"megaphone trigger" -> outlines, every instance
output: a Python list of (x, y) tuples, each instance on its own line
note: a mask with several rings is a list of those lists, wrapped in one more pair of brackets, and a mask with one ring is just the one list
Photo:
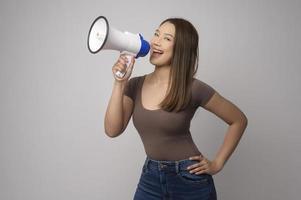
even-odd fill
[(129, 67), (129, 66), (131, 62), (133, 58), (134, 60), (135, 54), (130, 53), (130, 52), (123, 51), (122, 50), (121, 55), (124, 55), (127, 59), (128, 62), (126, 62), (127, 67)]
[(127, 59), (126, 65), (126, 69), (124, 73), (123, 73), (119, 71), (118, 71), (115, 73), (118, 77), (123, 78), (126, 73), (128, 72), (130, 65), (131, 64), (133, 59), (135, 59), (134, 56), (136, 56), (128, 52), (124, 52), (124, 50), (121, 54), (125, 56)]

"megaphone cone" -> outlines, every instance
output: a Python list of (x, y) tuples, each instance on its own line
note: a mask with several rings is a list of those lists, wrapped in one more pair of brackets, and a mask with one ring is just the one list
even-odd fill
[[(89, 30), (88, 39), (88, 48), (90, 52), (94, 54), (102, 50), (117, 50), (123, 54), (124, 53), (128, 58), (129, 62), (127, 63), (127, 67), (129, 66), (131, 59), (145, 56), (147, 55), (150, 49), (149, 43), (145, 40), (143, 38), (141, 34), (134, 34), (126, 31), (122, 32), (118, 30), (113, 27), (109, 26), (108, 20), (103, 16), (98, 16), (93, 22)], [(121, 78), (126, 74), (118, 71), (118, 72), (115, 74)]]

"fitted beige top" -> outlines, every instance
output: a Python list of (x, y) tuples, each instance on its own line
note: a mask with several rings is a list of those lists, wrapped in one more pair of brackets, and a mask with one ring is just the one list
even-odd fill
[(187, 159), (191, 156), (199, 155), (201, 154), (194, 142), (191, 136), (190, 129), (190, 122), (194, 115), (196, 110), (199, 106), (203, 107), (208, 102), (215, 92), (214, 88), (196, 78), (193, 79), (192, 88), (192, 97), (189, 105), (183, 110), (179, 112), (169, 112), (162, 109), (151, 110), (147, 109), (142, 105), (141, 98), (141, 91), (146, 75), (129, 78), (124, 90), (124, 95), (130, 97), (134, 102), (132, 118), (134, 126), (137, 130), (143, 143), (145, 152), (151, 159), (160, 160), (178, 160)]

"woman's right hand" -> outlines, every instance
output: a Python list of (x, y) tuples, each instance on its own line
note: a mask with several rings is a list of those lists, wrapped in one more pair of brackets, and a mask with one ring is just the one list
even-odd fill
[[(124, 54), (120, 54), (120, 55), (117, 61), (112, 68), (113, 75), (116, 81), (120, 82), (127, 81), (131, 75), (132, 71), (135, 61), (135, 60), (134, 56), (133, 56), (129, 66), (127, 67), (126, 63), (128, 60)], [(124, 76), (122, 78), (118, 77), (115, 73), (118, 71), (120, 71), (122, 73), (126, 72)]]

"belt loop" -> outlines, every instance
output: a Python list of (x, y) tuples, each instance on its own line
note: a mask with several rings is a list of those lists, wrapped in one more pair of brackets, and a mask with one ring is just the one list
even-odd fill
[(145, 164), (145, 167), (148, 167), (149, 158), (147, 156), (144, 164)]
[(175, 164), (176, 170), (177, 175), (179, 172), (179, 163), (180, 162), (176, 161), (176, 166)]
[(161, 171), (162, 169), (162, 163), (163, 162), (159, 161), (157, 163), (158, 170)]

